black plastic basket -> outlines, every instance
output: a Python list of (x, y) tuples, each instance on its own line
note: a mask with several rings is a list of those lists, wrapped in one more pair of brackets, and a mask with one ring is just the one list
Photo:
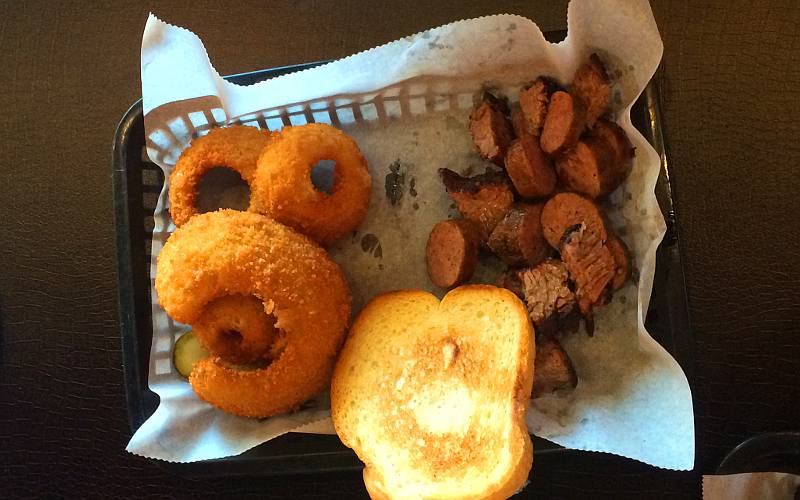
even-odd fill
[[(141, 99), (131, 107), (119, 123), (114, 141), (112, 158), (118, 265), (120, 328), (123, 349), (124, 375), (130, 425), (133, 432), (157, 409), (158, 397), (148, 387), (148, 366), (152, 336), (150, 274), (150, 253), (154, 210), (164, 182), (162, 170), (148, 159), (145, 150), (144, 122)], [(633, 107), (632, 121), (661, 156), (662, 168), (656, 189), (657, 198), (667, 221), (668, 231), (657, 252), (657, 268), (646, 325), (650, 334), (679, 361), (687, 374), (691, 374), (691, 342), (683, 275), (662, 133), (656, 84), (652, 81)], [(363, 466), (355, 454), (341, 443), (336, 436), (289, 433), (234, 457), (184, 464), (169, 463), (169, 468), (180, 475), (199, 476), (269, 475), (325, 472), (357, 469)], [(247, 85), (288, 73), (313, 67), (322, 63), (311, 63), (258, 71), (226, 77), (229, 81)], [(563, 448), (535, 437), (535, 454), (561, 452)]]

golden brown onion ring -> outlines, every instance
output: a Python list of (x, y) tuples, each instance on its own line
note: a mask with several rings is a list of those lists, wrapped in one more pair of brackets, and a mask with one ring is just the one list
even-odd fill
[(196, 216), (173, 233), (159, 254), (155, 284), (159, 303), (175, 321), (192, 324), (198, 320), (209, 302), (226, 295), (251, 295), (272, 306), (271, 310), (285, 343), (276, 358), (264, 369), (241, 371), (227, 366), (216, 357), (197, 362), (190, 376), (190, 383), (199, 397), (230, 413), (251, 417), (264, 417), (294, 409), (327, 386), (336, 354), (342, 342), (349, 317), (351, 300), (347, 285), (338, 265), (331, 260), (323, 249), (295, 231), (264, 216), (253, 213), (223, 210)]
[[(361, 223), (367, 212), (371, 191), (371, 179), (366, 161), (354, 140), (334, 127), (324, 124), (310, 124), (301, 126), (285, 127), (280, 134), (259, 157), (256, 181), (251, 188), (251, 210), (268, 214), (276, 220), (297, 229), (322, 245), (327, 245), (349, 233)], [(335, 160), (334, 180), (331, 195), (316, 190), (311, 180), (311, 170), (321, 160)]]
[(252, 186), (259, 156), (275, 134), (247, 126), (232, 126), (230, 127), (213, 129), (206, 135), (193, 140), (191, 144), (181, 155), (170, 176), (169, 187), (170, 213), (175, 224), (178, 228), (199, 212), (197, 205), (198, 185), (203, 175), (214, 167), (223, 167), (236, 171), (246, 183)]

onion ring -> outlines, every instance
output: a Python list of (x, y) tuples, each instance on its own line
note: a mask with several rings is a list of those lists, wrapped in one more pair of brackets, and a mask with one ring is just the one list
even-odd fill
[(169, 187), (170, 213), (177, 228), (199, 213), (197, 206), (198, 185), (203, 175), (214, 167), (221, 167), (236, 171), (247, 184), (252, 186), (255, 175), (258, 158), (262, 151), (276, 134), (252, 127), (242, 125), (213, 129), (206, 135), (193, 140), (190, 146), (183, 151), (170, 176)]
[(198, 362), (190, 375), (190, 383), (200, 398), (226, 411), (237, 415), (260, 418), (292, 410), (325, 388), (328, 384), (336, 355), (343, 341), (351, 307), (350, 293), (339, 266), (330, 259), (321, 247), (287, 227), (259, 214), (229, 210), (222, 210), (195, 216), (172, 234), (158, 256), (155, 285), (159, 303), (174, 320), (192, 325), (201, 317), (207, 304), (224, 295), (252, 295), (269, 305), (284, 342), (276, 358), (265, 368), (245, 371), (231, 368), (214, 356)]
[(252, 363), (269, 357), (271, 348), (278, 334), (273, 322), (269, 318), (261, 301), (252, 296), (236, 295), (227, 295), (214, 300), (208, 303), (197, 321), (192, 325), (195, 336), (201, 345), (212, 354), (230, 363), (239, 364)]
[[(366, 161), (354, 140), (344, 133), (329, 125), (317, 123), (300, 126), (284, 127), (280, 134), (259, 157), (256, 179), (251, 191), (251, 210), (267, 214), (279, 222), (286, 224), (305, 234), (322, 245), (327, 245), (349, 233), (361, 223), (367, 212), (371, 191), (371, 179)], [(320, 160), (332, 160), (336, 162), (333, 187), (330, 195), (316, 190), (311, 180), (311, 170)]]

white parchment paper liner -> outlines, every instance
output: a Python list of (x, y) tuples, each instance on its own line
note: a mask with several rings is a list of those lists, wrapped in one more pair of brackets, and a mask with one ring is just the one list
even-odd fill
[[(572, 0), (568, 13), (568, 38), (559, 44), (548, 44), (535, 24), (520, 16), (500, 15), (461, 21), (410, 36), (329, 64), (245, 87), (225, 82), (215, 71), (199, 38), (189, 31), (166, 24), (151, 15), (146, 25), (142, 45), (142, 84), (148, 154), (168, 175), (182, 150), (197, 136), (220, 124), (241, 123), (272, 129), (314, 121), (329, 122), (344, 129), (359, 142), (373, 173), (373, 195), (367, 219), (357, 233), (330, 248), (331, 255), (341, 265), (352, 287), (355, 311), (378, 292), (401, 288), (424, 288), (442, 294), (429, 283), (424, 266), (424, 242), (433, 223), (454, 214), (436, 171), (440, 167), (479, 172), (484, 166), (473, 151), (466, 123), (475, 96), (487, 84), (515, 99), (520, 86), (544, 73), (568, 83), (578, 65), (596, 50), (608, 62), (615, 81), (614, 103), (617, 121), (625, 129), (637, 150), (633, 174), (610, 199), (609, 213), (612, 223), (631, 249), (639, 281), (628, 285), (597, 313), (595, 336), (573, 335), (564, 343), (576, 366), (580, 382), (575, 391), (533, 400), (527, 422), (532, 433), (570, 448), (609, 452), (670, 469), (692, 469), (694, 461), (694, 431), (691, 392), (679, 364), (646, 332), (643, 323), (652, 288), (656, 249), (666, 228), (653, 191), (659, 171), (659, 157), (630, 122), (630, 107), (657, 69), (663, 48), (648, 2), (641, 0)], [(175, 372), (171, 362), (172, 345), (186, 327), (174, 324), (159, 306), (153, 291), (153, 337), (149, 374), (149, 387), (161, 397), (157, 410), (134, 434), (126, 450), (146, 457), (182, 462), (232, 456), (289, 431), (331, 433), (329, 402), (324, 394), (294, 413), (257, 421), (224, 414), (196, 398), (188, 383)], [(155, 213), (151, 273), (155, 277), (156, 256), (174, 227), (169, 217), (165, 185)], [(384, 179), (391, 173), (403, 196), (392, 201), (387, 197)], [(490, 279), (495, 270), (490, 265), (479, 271), (477, 280)]]

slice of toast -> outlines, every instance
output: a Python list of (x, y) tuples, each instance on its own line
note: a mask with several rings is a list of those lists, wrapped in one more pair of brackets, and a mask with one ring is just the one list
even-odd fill
[(354, 450), (365, 464), (364, 481), (371, 498), (457, 499), (468, 498), (508, 498), (524, 485), (532, 464), (532, 445), (525, 421), (533, 381), (534, 337), (525, 307), (515, 294), (501, 288), (481, 285), (457, 287), (440, 300), (425, 291), (397, 291), (378, 296), (366, 306), (354, 323), (334, 371), (331, 392), (331, 407), (334, 426), (343, 443)]

